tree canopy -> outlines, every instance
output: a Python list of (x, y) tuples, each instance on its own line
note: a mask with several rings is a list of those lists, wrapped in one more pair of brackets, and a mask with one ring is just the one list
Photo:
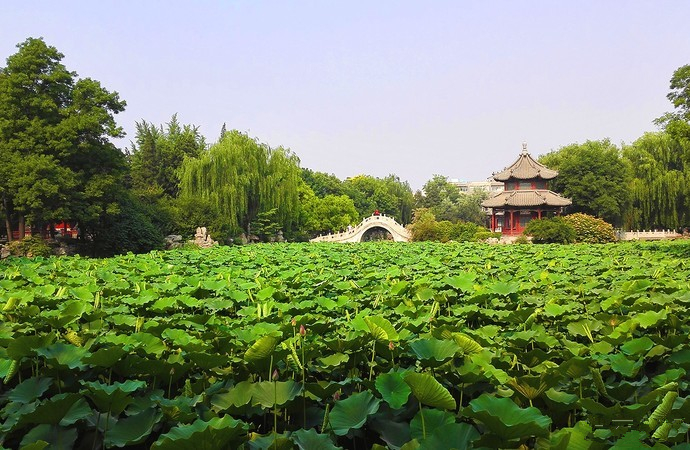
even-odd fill
[(568, 207), (568, 213), (581, 212), (601, 218), (606, 221), (620, 226), (629, 201), (628, 186), (630, 178), (630, 174), (621, 154), (621, 150), (605, 138), (599, 141), (587, 141), (582, 144), (572, 144), (540, 157), (539, 162), (559, 172), (559, 176), (550, 182), (550, 189), (572, 199), (572, 206)]
[(260, 213), (275, 210), (275, 219), (283, 231), (290, 233), (298, 222), (300, 207), (298, 193), (300, 182), (299, 158), (290, 151), (281, 147), (272, 148), (236, 130), (225, 133), (222, 139), (207, 151), (202, 152), (198, 158), (186, 158), (181, 168), (180, 196), (190, 200), (208, 204), (217, 216), (223, 229), (218, 231), (224, 234), (237, 235), (243, 232), (251, 233), (251, 224)]
[(122, 130), (115, 122), (114, 115), (124, 110), (125, 104), (116, 92), (109, 92), (97, 81), (88, 78), (78, 79), (76, 73), (68, 71), (62, 63), (63, 54), (40, 39), (30, 38), (17, 46), (19, 51), (7, 58), (7, 64), (0, 72), (0, 191), (8, 236), (10, 240), (15, 223), (23, 236), (25, 219), (37, 228), (51, 221), (66, 220), (78, 222), (85, 231), (118, 212), (118, 192), (126, 166), (125, 157), (108, 139), (123, 136)]

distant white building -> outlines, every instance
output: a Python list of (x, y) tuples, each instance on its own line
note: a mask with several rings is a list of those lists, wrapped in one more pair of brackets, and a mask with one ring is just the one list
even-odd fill
[(471, 193), (479, 190), (483, 190), (491, 194), (498, 192), (504, 191), (504, 183), (489, 179), (485, 181), (461, 181), (457, 179), (448, 179), (448, 182), (458, 187), (459, 191), (462, 193)]

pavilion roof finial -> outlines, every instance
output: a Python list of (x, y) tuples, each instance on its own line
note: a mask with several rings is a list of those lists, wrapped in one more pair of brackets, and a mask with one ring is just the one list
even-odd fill
[(527, 144), (528, 143), (524, 142), (522, 144), (522, 154), (527, 154)]

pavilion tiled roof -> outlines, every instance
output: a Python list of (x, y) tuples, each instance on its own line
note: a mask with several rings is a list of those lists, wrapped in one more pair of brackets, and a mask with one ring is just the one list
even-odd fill
[(544, 206), (568, 206), (572, 204), (571, 200), (560, 196), (560, 195), (549, 190), (544, 189), (542, 190), (515, 190), (503, 191), (483, 201), (481, 205), (487, 208), (498, 208), (510, 206), (515, 207)]
[(497, 181), (507, 181), (512, 178), (513, 179), (523, 180), (539, 178), (546, 180), (554, 179), (558, 175), (557, 171), (550, 169), (534, 160), (523, 146), (523, 151), (518, 158), (513, 164), (502, 171), (493, 175), (493, 178)]

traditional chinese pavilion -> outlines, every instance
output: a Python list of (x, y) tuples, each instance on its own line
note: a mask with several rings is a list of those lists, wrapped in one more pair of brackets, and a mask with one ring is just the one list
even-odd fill
[(502, 171), (493, 175), (493, 179), (504, 183), (504, 191), (498, 193), (482, 202), (482, 206), (488, 209), (490, 216), (490, 227), (492, 231), (500, 232), (504, 235), (521, 235), (529, 220), (561, 214), (566, 206), (572, 205), (572, 201), (548, 189), (548, 183), (558, 175), (557, 171), (548, 168), (534, 160), (526, 150), (526, 144), (523, 144), (523, 149), (517, 160), (511, 165)]

